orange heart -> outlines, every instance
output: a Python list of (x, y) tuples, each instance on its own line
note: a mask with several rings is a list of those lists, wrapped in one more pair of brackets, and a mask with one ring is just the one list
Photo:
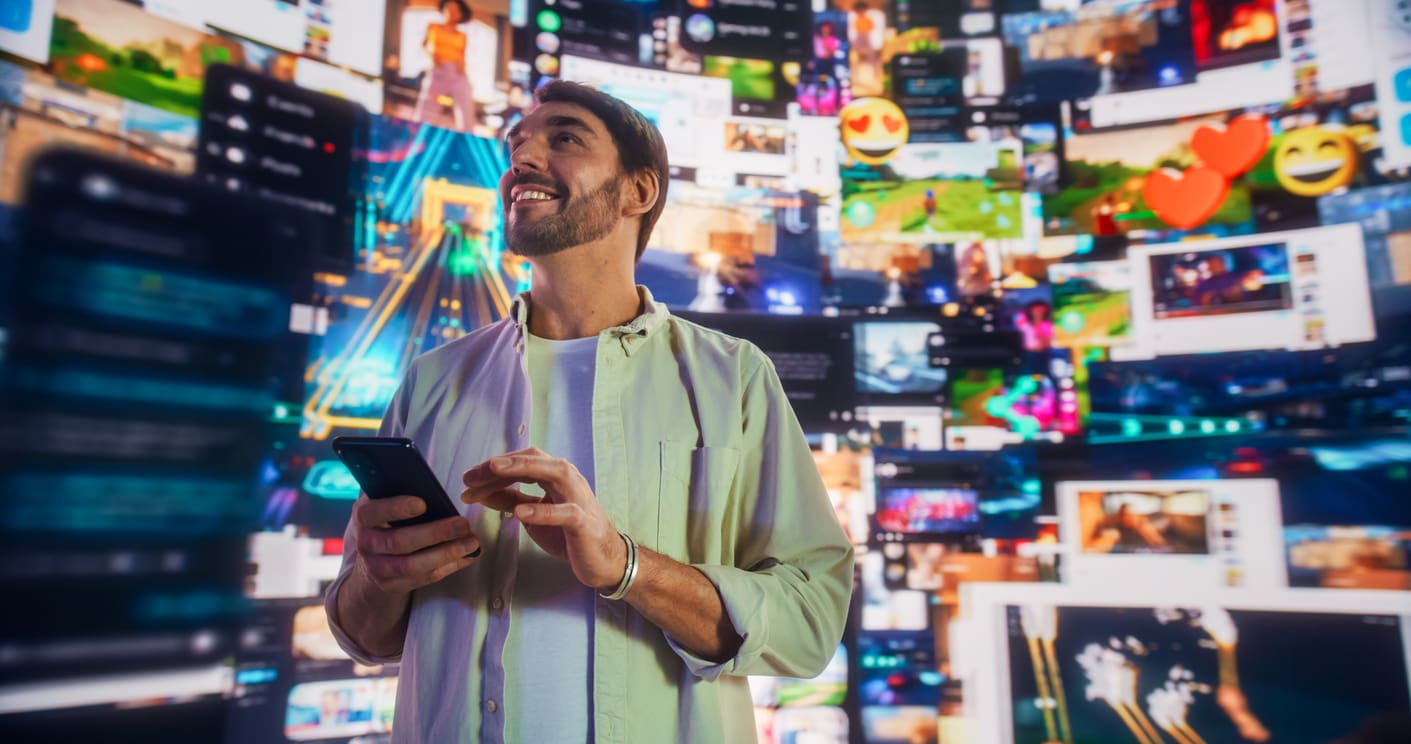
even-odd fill
[(1201, 165), (1197, 165), (1180, 172), (1167, 168), (1152, 171), (1146, 178), (1142, 191), (1147, 206), (1163, 221), (1177, 228), (1190, 229), (1203, 223), (1219, 209), (1228, 194), (1230, 183), (1222, 174), (1211, 168)]
[(1197, 129), (1191, 138), (1191, 148), (1203, 163), (1228, 178), (1233, 178), (1248, 171), (1261, 159), (1267, 150), (1270, 139), (1269, 126), (1264, 116), (1256, 114), (1246, 114), (1236, 118), (1227, 126), (1215, 124), (1206, 124)]
[(859, 117), (852, 119), (847, 122), (847, 126), (856, 132), (860, 133), (865, 133), (868, 129), (870, 125), (870, 115), (864, 115)]

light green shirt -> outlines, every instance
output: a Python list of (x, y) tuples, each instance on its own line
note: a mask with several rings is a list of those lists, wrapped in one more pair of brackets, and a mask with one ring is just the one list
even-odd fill
[[(592, 708), (597, 743), (753, 742), (753, 708), (745, 675), (815, 677), (828, 664), (842, 635), (852, 585), (853, 549), (838, 523), (804, 437), (771, 363), (754, 345), (673, 317), (640, 286), (645, 311), (637, 320), (599, 333), (592, 410), (595, 493), (614, 524), (639, 543), (701, 570), (718, 589), (730, 620), (743, 642), (735, 657), (716, 665), (692, 656), (623, 602), (594, 598)], [(503, 664), (519, 522), (474, 505), (461, 508), (482, 540), (483, 557), (469, 568), (414, 593), (403, 653), (393, 738), (394, 742), (499, 742), (507, 678), (520, 672)], [(517, 299), (510, 317), (415, 359), (383, 422), (382, 434), (413, 438), (451, 494), (460, 493), (462, 472), (492, 456), (526, 447), (533, 407), (524, 350), (529, 306), (526, 294)], [(327, 593), (330, 623), (343, 649), (366, 663), (396, 661), (370, 656), (346, 635), (336, 614), (336, 593), (352, 567), (353, 535), (348, 531), (343, 569)], [(553, 701), (537, 701), (545, 715), (553, 715)]]

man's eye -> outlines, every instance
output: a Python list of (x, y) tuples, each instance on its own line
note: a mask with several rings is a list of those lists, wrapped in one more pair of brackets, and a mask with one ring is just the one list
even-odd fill
[(563, 133), (558, 135), (557, 139), (562, 142), (574, 143), (575, 144), (579, 142), (579, 140), (576, 136), (567, 133)]

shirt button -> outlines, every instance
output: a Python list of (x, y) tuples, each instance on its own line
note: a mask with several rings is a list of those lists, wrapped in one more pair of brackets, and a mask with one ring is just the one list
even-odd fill
[(493, 599), (492, 604), (492, 608), (496, 610), (500, 610), (503, 606), (503, 602), (502, 598), (497, 596)]
[(498, 709), (497, 703), (492, 699), (486, 701), (486, 706), (487, 710), (491, 713), (495, 713)]
[(527, 428), (525, 424), (521, 424), (518, 428), (518, 435), (523, 436), (526, 432)]

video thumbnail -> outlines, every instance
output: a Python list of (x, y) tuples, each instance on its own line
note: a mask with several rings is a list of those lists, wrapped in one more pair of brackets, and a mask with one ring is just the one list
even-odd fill
[(1049, 352), (1047, 368), (1032, 372), (1021, 372), (995, 367), (972, 368), (955, 373), (951, 383), (950, 399), (952, 406), (947, 435), (949, 442), (956, 444), (955, 437), (975, 435), (975, 442), (965, 442), (965, 448), (979, 448), (986, 439), (978, 429), (994, 429), (1002, 440), (1020, 442), (1039, 438), (1061, 441), (1064, 435), (1078, 434), (1081, 430), (1080, 406), (1069, 353), (1055, 348)]
[(978, 492), (969, 488), (879, 488), (876, 519), (879, 529), (913, 535), (951, 535), (972, 533), (979, 529)]
[(857, 324), (854, 330), (855, 357), (854, 374), (857, 392), (888, 395), (907, 394), (938, 394), (943, 391), (947, 378), (946, 369), (931, 367), (930, 339), (942, 330), (937, 323), (897, 321), (893, 322), (867, 322)]
[(1396, 616), (1177, 607), (1135, 608), (1011, 605), (1007, 609), (1011, 709), (1008, 714), (1015, 744), (1063, 741), (1092, 742), (1175, 742), (1392, 741), (1411, 728), (1411, 695), (1401, 623)]
[(1125, 361), (1177, 354), (1264, 349), (1317, 349), (1377, 338), (1359, 226), (1353, 224), (1207, 240), (1197, 244), (1184, 242), (1131, 247), (1133, 330), (1131, 343), (1112, 347), (1112, 360)]
[(1334, 589), (1375, 589), (1401, 591), (1411, 591), (1411, 529), (1382, 526), (1343, 526), (1298, 525), (1284, 527), (1284, 539), (1287, 552), (1288, 582), (1291, 587)]
[(321, 660), (345, 660), (350, 657), (339, 647), (331, 631), (325, 609), (322, 605), (314, 605), (299, 608), (294, 614), (291, 641), (292, 657), (296, 659)]
[(1051, 282), (1053, 302), (1053, 344), (1073, 348), (1114, 345), (1125, 342), (1132, 334), (1131, 300), (1131, 273), (1128, 263), (1120, 262), (1058, 263), (1048, 266), (1048, 275)]
[(939, 734), (939, 713), (936, 706), (865, 706), (861, 709), (865, 740), (871, 744), (908, 744), (935, 741)]
[(1204, 490), (1157, 490), (1145, 491), (1130, 488), (1110, 491), (1083, 491), (1078, 494), (1079, 520), (1083, 552), (1090, 554), (1205, 554), (1209, 552), (1208, 517), (1211, 506), (1211, 492)]
[(397, 678), (379, 678), (375, 679), (352, 679), (309, 682), (296, 685), (289, 693), (285, 719), (284, 735), (291, 740), (304, 741), (333, 738), (361, 736), (391, 732), (397, 684)]
[(1023, 78), (1010, 93), (1025, 102), (1052, 102), (1192, 83), (1196, 72), (1190, 16), (1186, 8), (1173, 0), (1127, 0), (1089, 3), (1069, 11), (1008, 14), (1002, 18), (1006, 44), (1018, 48)]
[(774, 741), (780, 744), (846, 744), (849, 740), (849, 719), (843, 709), (835, 707), (788, 707), (779, 709), (774, 715)]
[[(1154, 215), (1146, 203), (1141, 189), (1150, 172), (1163, 168), (1182, 170), (1196, 163), (1188, 143), (1196, 130), (1205, 124), (1224, 124), (1225, 116), (1208, 116), (1174, 123), (1138, 128), (1095, 131), (1082, 128), (1081, 121), (1073, 121), (1073, 132), (1063, 142), (1069, 181), (1062, 189), (1043, 198), (1045, 234), (1087, 234), (1102, 238), (1117, 236), (1138, 230), (1166, 230), (1170, 227)], [(1250, 190), (1243, 181), (1235, 180), (1221, 206), (1206, 220), (1205, 225), (1246, 223), (1253, 219)]]
[[(512, 45), (504, 5), (484, 0), (439, 3), (428, 0), (379, 0), (379, 15), (385, 12), (386, 26), (382, 32), (383, 70), (386, 94), (385, 113), (402, 119), (432, 124), (457, 131), (489, 134), (487, 115), (492, 109), (499, 114), (508, 102), (502, 85), (508, 78), (507, 67)], [(522, 89), (509, 98), (527, 98)]]
[[(880, 551), (870, 551), (859, 556), (860, 584), (862, 595), (862, 607), (861, 626), (864, 631), (925, 630), (930, 627), (931, 611), (929, 603), (930, 595), (926, 592), (903, 589), (888, 589), (887, 562)], [(905, 563), (896, 563), (900, 575), (895, 578), (897, 582), (904, 581)], [(890, 547), (901, 548), (901, 544)]]
[(92, 0), (58, 0), (55, 11), (49, 70), (61, 81), (100, 90), (194, 119), (199, 115), (204, 69), (211, 63), (243, 64), (243, 49), (238, 43), (176, 23), (129, 4)]
[(858, 693), (863, 706), (937, 706), (940, 702), (943, 677), (939, 671), (935, 643), (935, 634), (928, 631), (914, 632), (867, 633), (860, 636), (858, 642), (860, 677)]
[(1022, 145), (1018, 140), (999, 142), (914, 144), (901, 147), (886, 164), (878, 166), (850, 165), (843, 170), (841, 238), (846, 242), (933, 244), (990, 238), (1017, 238), (1023, 236), (1022, 211)]
[[(724, 56), (704, 56), (702, 74), (707, 77), (729, 80), (731, 87), (731, 93), (738, 112), (745, 113), (764, 113), (769, 109), (773, 109), (777, 98), (776, 73), (776, 63), (767, 60), (747, 59)], [(740, 108), (741, 103), (748, 103), (748, 107)], [(757, 106), (758, 112), (752, 110)]]
[(38, 153), (52, 145), (61, 144), (107, 154), (179, 174), (190, 174), (195, 170), (196, 120), (131, 101), (97, 90), (68, 85), (42, 72), (9, 66), (4, 74), (17, 76), (20, 95), (17, 101), (0, 103), (0, 126), (4, 126), (3, 146), (0, 150), (0, 202), (15, 203), (21, 201), (21, 189), (30, 160)]
[(851, 74), (849, 68), (850, 46), (848, 40), (848, 16), (844, 13), (833, 11), (814, 13), (813, 54), (800, 71), (795, 97), (801, 113), (807, 115), (834, 116), (852, 100)]
[(1275, 0), (1192, 0), (1190, 9), (1194, 46), (1194, 58), (1198, 69), (1202, 71), (1275, 59), (1280, 57), (1280, 27)]
[(1148, 257), (1154, 302), (1154, 316), (1158, 319), (1288, 310), (1293, 305), (1288, 247), (1282, 242), (1178, 254), (1156, 254)]
[(839, 10), (847, 12), (847, 36), (850, 49), (850, 67), (852, 75), (852, 90), (854, 97), (879, 96), (885, 94), (885, 80), (883, 50), (889, 35), (888, 19), (887, 15), (892, 0), (833, 0), (833, 5)]

